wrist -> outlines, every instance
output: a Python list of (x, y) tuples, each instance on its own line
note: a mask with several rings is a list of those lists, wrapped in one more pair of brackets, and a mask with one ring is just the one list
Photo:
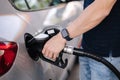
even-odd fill
[(60, 32), (58, 34), (58, 38), (65, 43), (67, 42), (67, 40), (63, 38)]

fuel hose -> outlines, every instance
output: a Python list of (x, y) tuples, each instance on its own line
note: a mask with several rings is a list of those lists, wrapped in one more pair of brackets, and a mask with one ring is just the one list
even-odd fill
[(118, 78), (120, 80), (120, 73), (112, 64), (102, 57), (97, 55), (91, 54), (84, 51), (82, 50), (84, 49), (73, 48), (75, 47), (70, 46), (66, 46), (64, 49), (64, 51), (65, 53), (77, 56), (88, 57), (93, 59), (97, 61), (102, 63), (110, 69)]

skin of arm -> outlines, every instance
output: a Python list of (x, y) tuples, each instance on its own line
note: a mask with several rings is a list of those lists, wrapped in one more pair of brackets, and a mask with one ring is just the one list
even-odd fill
[[(112, 8), (117, 0), (96, 0), (88, 6), (81, 14), (78, 18), (69, 24), (68, 27), (66, 27), (68, 31), (71, 38), (74, 38), (92, 29), (101, 22), (104, 18), (108, 16)], [(47, 57), (55, 60), (58, 56), (60, 52), (64, 47), (67, 41), (63, 38), (62, 37), (61, 33), (58, 33), (58, 34), (46, 42), (42, 51), (43, 55)]]

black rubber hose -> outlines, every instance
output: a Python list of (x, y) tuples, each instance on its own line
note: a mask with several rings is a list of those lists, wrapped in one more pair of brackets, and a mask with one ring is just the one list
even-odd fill
[(83, 56), (91, 58), (97, 61), (102, 63), (110, 69), (118, 78), (120, 80), (120, 73), (112, 64), (102, 57), (97, 55), (95, 55), (85, 52), (80, 49), (74, 48), (73, 51), (73, 55), (79, 56)]

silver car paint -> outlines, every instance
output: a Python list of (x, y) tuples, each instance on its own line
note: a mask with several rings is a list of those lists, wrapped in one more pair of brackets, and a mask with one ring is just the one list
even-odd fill
[[(0, 80), (50, 80), (48, 79), (55, 80), (65, 80), (68, 75), (69, 70), (70, 71), (75, 59), (75, 56), (67, 55), (63, 56), (69, 58), (68, 66), (64, 69), (59, 68), (55, 66), (41, 60), (40, 60), (37, 62), (33, 61), (29, 56), (26, 50), (24, 42), (24, 33), (28, 32), (32, 34), (33, 34), (40, 29), (43, 29), (45, 26), (42, 25), (43, 22), (47, 13), (49, 10), (38, 11), (34, 12), (22, 12), (17, 10), (10, 4), (8, 0), (0, 0), (0, 38), (1, 38), (8, 41), (16, 41), (19, 46), (18, 53), (17, 51), (17, 56), (14, 63), (12, 67), (6, 74), (1, 77), (0, 76)], [(78, 39), (74, 39), (73, 41), (67, 43), (74, 46), (78, 45), (77, 44)], [(61, 23), (61, 25), (66, 25), (66, 23)]]

